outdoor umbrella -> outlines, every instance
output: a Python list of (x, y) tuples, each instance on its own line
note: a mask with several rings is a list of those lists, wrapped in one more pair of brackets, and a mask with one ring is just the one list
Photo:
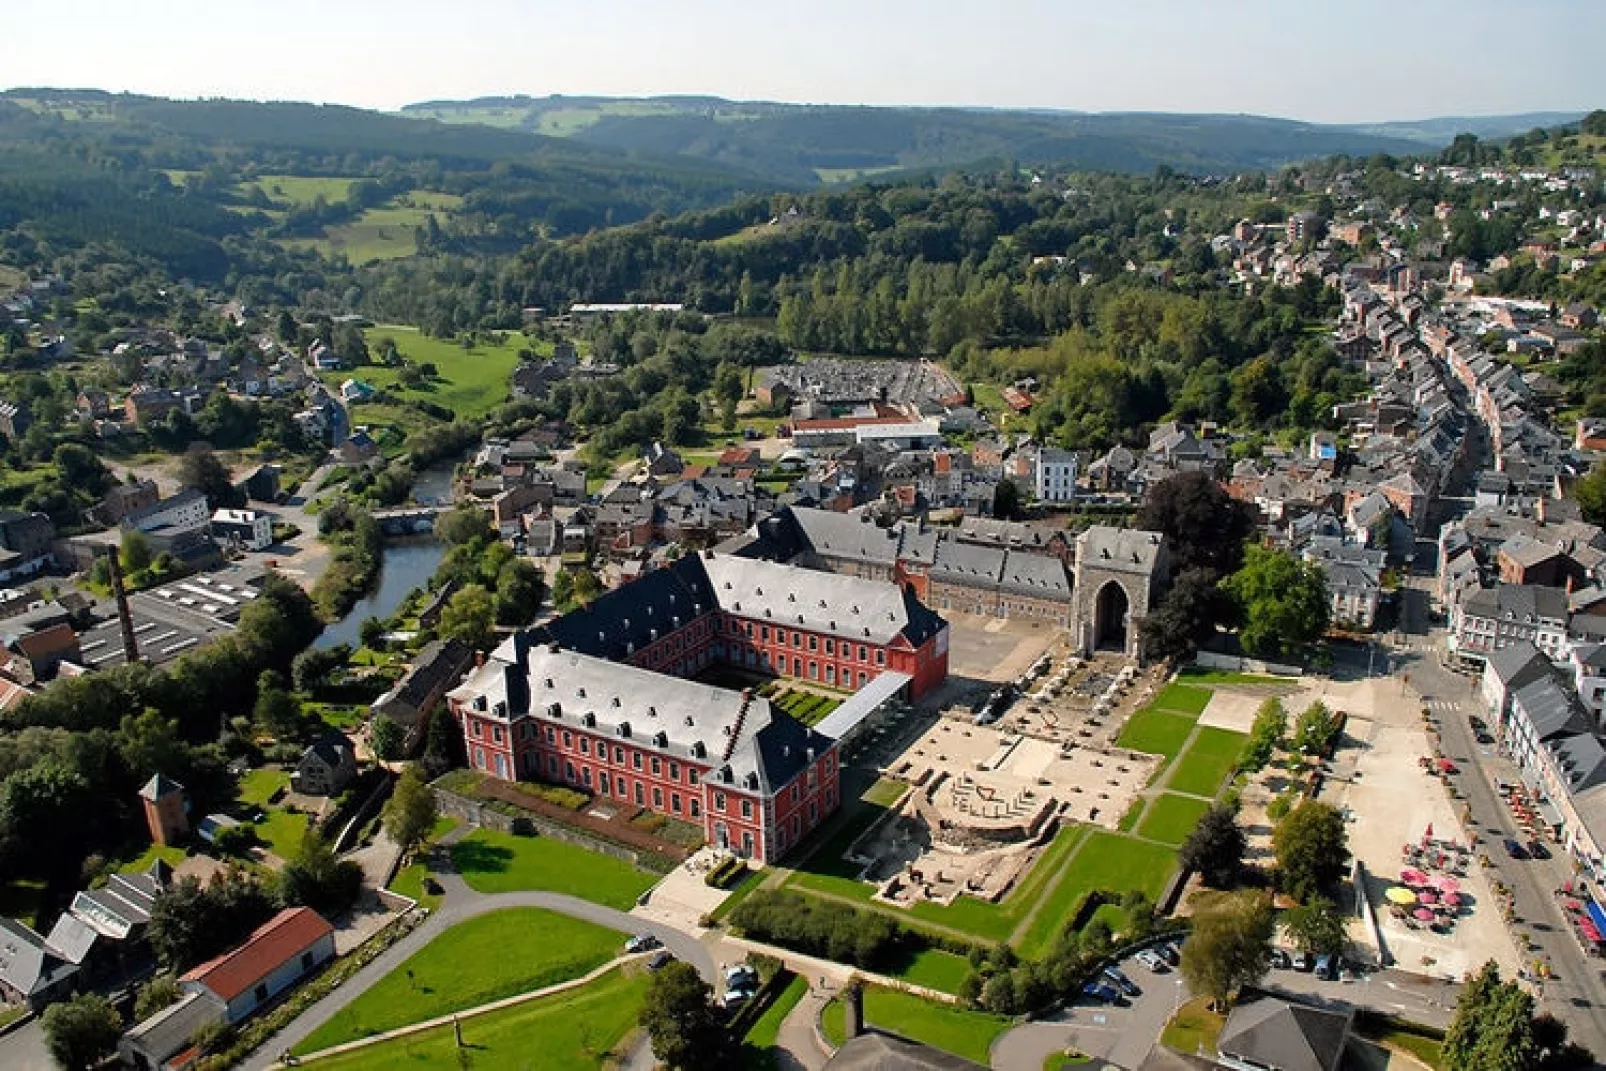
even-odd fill
[(1416, 902), (1416, 895), (1411, 889), (1401, 886), (1396, 886), (1388, 890), (1385, 895), (1389, 901), (1397, 904), (1408, 905)]
[(1433, 921), (1435, 917), (1434, 913), (1430, 909), (1425, 908), (1419, 908), (1414, 912), (1414, 916), (1417, 920), (1426, 922)]
[(1438, 902), (1438, 896), (1434, 893), (1430, 891), (1421, 891), (1417, 897), (1418, 904), (1431, 905)]
[(1453, 893), (1459, 891), (1459, 883), (1455, 878), (1447, 875), (1435, 877), (1430, 883), (1441, 892), (1446, 893)]
[(1575, 899), (1568, 899), (1563, 902), (1563, 906), (1567, 911), (1576, 912), (1582, 910), (1582, 906), (1581, 902)]
[(1423, 836), (1423, 842), (1424, 844), (1431, 840), (1433, 835), (1433, 827), (1430, 821), (1426, 827)]
[(1421, 870), (1414, 868), (1407, 868), (1401, 871), (1400, 880), (1407, 885), (1420, 885), (1429, 882), (1428, 876)]

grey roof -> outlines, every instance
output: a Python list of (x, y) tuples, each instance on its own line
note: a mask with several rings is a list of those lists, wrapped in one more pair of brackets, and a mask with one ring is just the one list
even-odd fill
[(1508, 691), (1520, 688), (1544, 678), (1550, 674), (1550, 662), (1531, 642), (1523, 640), (1488, 654), (1486, 661), (1486, 672), (1492, 672), (1505, 686)]
[(1337, 1066), (1345, 1049), (1352, 1013), (1330, 1011), (1264, 997), (1237, 1006), (1225, 1023), (1217, 1040), (1216, 1050), (1224, 1056), (1236, 1057), (1259, 1066), (1284, 1071), (1330, 1071)]
[(1483, 589), (1470, 595), (1464, 603), (1466, 613), (1481, 617), (1519, 621), (1548, 620), (1564, 622), (1568, 615), (1568, 601), (1566, 593), (1562, 589), (1535, 585), (1500, 584), (1493, 588)]
[(1007, 552), (1000, 584), (1005, 590), (1037, 597), (1070, 600), (1072, 586), (1071, 578), (1064, 565), (1058, 558), (1050, 556)]
[(879, 1032), (868, 1032), (846, 1042), (824, 1065), (830, 1071), (982, 1071), (984, 1066), (932, 1047)]
[(975, 585), (980, 580), (994, 585), (1001, 580), (1007, 552), (999, 549), (945, 540), (940, 547), (937, 558), (930, 571), (931, 580)]
[[(772, 791), (790, 780), (806, 762), (808, 749), (821, 754), (832, 741), (773, 708), (766, 699), (546, 645), (530, 643), (523, 635), (508, 639), (452, 695), (469, 703), (484, 699), (484, 709), (512, 721), (528, 716), (570, 727), (628, 739), (638, 746), (715, 765), (711, 776), (743, 789)], [(723, 777), (722, 762), (730, 773)]]
[(47, 946), (64, 960), (81, 965), (101, 935), (98, 930), (70, 911), (59, 917), (46, 939)]
[(898, 555), (899, 539), (897, 530), (880, 528), (857, 515), (844, 514), (825, 510), (794, 508), (791, 512), (809, 545), (818, 553), (824, 556), (881, 564), (891, 567)]
[(1149, 575), (1155, 571), (1163, 549), (1161, 533), (1094, 525), (1080, 535), (1077, 542), (1077, 560), (1107, 571), (1137, 573)]
[(1512, 696), (1514, 708), (1522, 711), (1532, 728), (1537, 739), (1543, 742), (1559, 735), (1570, 735), (1589, 732), (1591, 727), (1588, 717), (1576, 703), (1573, 696), (1548, 673), (1546, 676), (1515, 690)]
[(158, 1061), (163, 1061), (187, 1047), (199, 1028), (223, 1019), (227, 1008), (210, 992), (193, 991), (185, 994), (180, 1000), (132, 1027), (124, 1036), (130, 1041), (137, 1043), (142, 1051)]
[(1567, 787), (1570, 794), (1576, 794), (1606, 784), (1606, 749), (1598, 738), (1587, 732), (1582, 734), (1563, 737), (1550, 741), (1547, 745), (1558, 767), (1567, 779)]
[(704, 554), (690, 559), (702, 565), (720, 609), (760, 622), (765, 620), (848, 639), (887, 643), (901, 634), (916, 648), (944, 627), (944, 622), (896, 584), (816, 571), (747, 558)]
[(161, 773), (157, 773), (143, 786), (139, 793), (143, 798), (154, 802), (174, 792), (180, 792), (184, 791), (184, 786)]
[(47, 949), (44, 939), (36, 932), (21, 922), (0, 916), (0, 982), (26, 997), (47, 988), (64, 976), (77, 970), (76, 966), (61, 960)]

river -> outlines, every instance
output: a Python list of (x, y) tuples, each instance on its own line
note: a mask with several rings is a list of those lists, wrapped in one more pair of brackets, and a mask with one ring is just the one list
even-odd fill
[(349, 643), (355, 648), (360, 642), (359, 635), (362, 622), (369, 617), (387, 618), (392, 614), (411, 590), (425, 583), (432, 577), (446, 550), (445, 544), (432, 540), (384, 544), (383, 562), (377, 587), (371, 594), (356, 603), (342, 619), (326, 627), (313, 645), (319, 649), (328, 648), (340, 643)]

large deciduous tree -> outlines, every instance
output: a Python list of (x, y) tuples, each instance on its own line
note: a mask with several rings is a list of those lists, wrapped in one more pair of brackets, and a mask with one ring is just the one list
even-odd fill
[(1300, 561), (1286, 552), (1259, 546), (1248, 547), (1243, 567), (1222, 582), (1223, 590), (1235, 600), (1241, 615), (1240, 642), (1246, 651), (1259, 657), (1284, 657), (1298, 653), (1325, 634), (1329, 621), (1329, 602), (1325, 576), (1317, 564)]
[(438, 627), (438, 634), (444, 638), (455, 638), (477, 650), (490, 646), (493, 637), (494, 605), (489, 591), (483, 585), (471, 584), (454, 593), (441, 612)]
[(81, 1071), (98, 1066), (115, 1047), (122, 1032), (122, 1020), (110, 1003), (99, 994), (80, 994), (68, 1000), (50, 1005), (45, 1011), (42, 1022), (47, 1048), (54, 1060), (66, 1071)]
[(1346, 927), (1333, 902), (1325, 897), (1317, 896), (1306, 903), (1286, 911), (1283, 922), (1289, 934), (1300, 949), (1312, 955), (1341, 954), (1346, 944)]
[(1213, 1007), (1222, 1008), (1239, 990), (1258, 981), (1268, 969), (1275, 919), (1270, 897), (1263, 892), (1245, 890), (1240, 892), (1216, 894), (1203, 900), (1193, 916), (1193, 932), (1183, 947), (1180, 969), (1193, 992), (1209, 997)]
[(1207, 473), (1189, 472), (1167, 477), (1150, 488), (1135, 520), (1135, 528), (1164, 533), (1170, 548), (1173, 566), (1179, 571), (1194, 567), (1208, 568), (1218, 577), (1238, 570), (1243, 557), (1245, 541), (1255, 529), (1256, 512), (1253, 506), (1233, 498)]
[(1306, 800), (1293, 809), (1277, 826), (1273, 834), (1273, 843), (1277, 864), (1279, 888), (1291, 896), (1304, 902), (1330, 888), (1341, 877), (1348, 862), (1347, 829), (1342, 815), (1330, 805), (1314, 800)]
[(423, 840), (429, 833), (438, 815), (438, 808), (434, 794), (425, 783), (417, 766), (409, 766), (401, 775), (382, 813), (383, 825), (390, 837), (406, 852)]
[(1566, 1025), (1548, 1014), (1535, 1015), (1535, 999), (1516, 983), (1503, 981), (1496, 963), (1489, 961), (1465, 983), (1457, 1000), (1456, 1012), (1445, 1035), (1443, 1054), (1447, 1071), (1564, 1071), (1593, 1065), (1593, 1056), (1588, 1050), (1568, 1040)]
[(711, 1000), (713, 991), (690, 964), (675, 960), (653, 976), (639, 1021), (650, 1037), (654, 1056), (672, 1069), (693, 1069), (722, 1066), (727, 1047), (726, 1036)]

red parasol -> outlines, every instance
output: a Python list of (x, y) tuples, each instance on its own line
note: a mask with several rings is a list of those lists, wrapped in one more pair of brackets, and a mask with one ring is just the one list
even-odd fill
[(1581, 902), (1575, 899), (1567, 899), (1562, 902), (1564, 909), (1571, 912), (1578, 912), (1582, 910), (1582, 906)]
[(1428, 891), (1423, 891), (1418, 893), (1417, 900), (1419, 904), (1429, 905), (1436, 904), (1439, 898), (1434, 892)]
[(1429, 878), (1422, 870), (1415, 868), (1406, 868), (1401, 871), (1400, 879), (1404, 884), (1411, 885), (1420, 885), (1425, 883), (1429, 883)]
[(1445, 893), (1442, 898), (1442, 903), (1448, 906), (1455, 907), (1459, 907), (1461, 903), (1461, 898), (1458, 893), (1451, 891)]
[(1459, 891), (1459, 883), (1455, 878), (1447, 875), (1439, 875), (1430, 880), (1430, 884), (1441, 892), (1446, 893), (1453, 893)]
[(1426, 827), (1423, 836), (1424, 843), (1432, 839), (1433, 833), (1433, 827), (1431, 821)]
[(1435, 916), (1432, 911), (1424, 907), (1416, 909), (1413, 914), (1417, 920), (1426, 922), (1434, 920)]

